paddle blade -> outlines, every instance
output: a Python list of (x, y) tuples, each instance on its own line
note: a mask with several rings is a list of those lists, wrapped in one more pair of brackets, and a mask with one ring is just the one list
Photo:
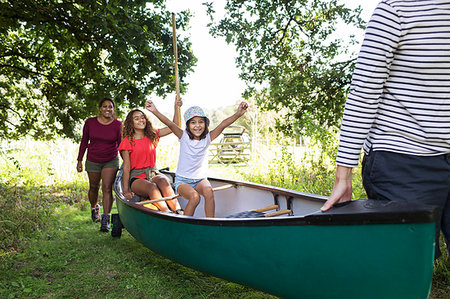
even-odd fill
[(255, 211), (243, 211), (245, 212), (241, 212), (230, 215), (224, 218), (254, 218), (265, 217), (265, 214), (261, 212)]

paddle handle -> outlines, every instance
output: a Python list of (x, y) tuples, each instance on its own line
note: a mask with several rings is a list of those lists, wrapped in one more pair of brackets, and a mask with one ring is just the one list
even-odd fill
[(253, 211), (260, 212), (264, 212), (269, 210), (278, 209), (278, 205), (271, 205), (269, 206), (257, 209), (256, 209)]
[[(177, 198), (181, 196), (179, 194), (175, 194), (175, 195), (167, 197), (159, 198), (160, 199), (147, 200), (136, 203), (141, 205), (145, 204), (152, 203), (163, 201), (172, 200)], [(217, 191), (224, 190), (235, 186), (232, 184), (226, 184), (228, 185), (223, 185), (212, 189), (213, 191)]]
[(263, 215), (266, 217), (271, 217), (278, 216), (291, 213), (291, 210), (289, 209), (284, 209), (286, 210), (275, 211), (277, 212), (270, 213)]
[[(176, 14), (172, 13), (172, 18), (173, 38), (173, 49), (175, 61), (174, 63), (175, 81), (176, 94), (176, 98), (180, 98), (179, 76), (178, 68), (177, 51), (177, 47), (176, 28), (175, 15)], [(181, 108), (177, 104), (176, 108), (178, 113), (178, 124), (181, 128)]]
[(223, 185), (218, 187), (213, 188), (213, 191), (217, 191), (224, 190), (235, 186), (232, 184), (225, 184), (227, 185)]

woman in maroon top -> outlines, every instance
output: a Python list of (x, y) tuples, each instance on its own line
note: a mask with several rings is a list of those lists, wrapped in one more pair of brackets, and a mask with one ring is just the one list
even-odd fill
[[(109, 232), (110, 216), (113, 201), (112, 188), (119, 166), (118, 147), (121, 141), (121, 135), (122, 123), (115, 118), (114, 114), (115, 102), (110, 98), (105, 98), (100, 101), (99, 106), (100, 115), (95, 117), (88, 118), (85, 123), (83, 129), (83, 134), (80, 145), (78, 157), (77, 172), (83, 171), (82, 162), (85, 151), (88, 150), (85, 168), (88, 174), (89, 184), (88, 198), (91, 205), (91, 217), (94, 222), (101, 222), (100, 231)], [(101, 180), (102, 182), (103, 204), (103, 213), (100, 218), (100, 211), (98, 203), (98, 193)]]

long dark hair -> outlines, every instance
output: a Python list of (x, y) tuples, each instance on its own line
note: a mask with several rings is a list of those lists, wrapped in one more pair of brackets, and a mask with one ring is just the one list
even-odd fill
[(135, 130), (133, 124), (133, 115), (135, 112), (139, 112), (143, 114), (145, 118), (146, 122), (146, 124), (144, 130), (144, 135), (150, 139), (152, 143), (156, 146), (159, 140), (158, 136), (155, 131), (150, 121), (147, 117), (145, 113), (144, 113), (139, 109), (135, 109), (130, 111), (127, 115), (125, 120), (123, 123), (122, 137), (124, 138), (126, 137), (129, 139), (130, 143), (134, 144), (134, 136)]
[[(209, 123), (210, 123), (208, 118), (206, 117), (201, 117), (204, 119), (205, 123), (205, 129), (200, 136), (199, 135), (200, 140), (205, 138), (208, 133), (209, 133)], [(195, 136), (193, 134), (190, 130), (189, 125), (190, 121), (192, 121), (193, 117), (186, 122), (186, 130), (188, 135), (190, 139), (194, 139)]]

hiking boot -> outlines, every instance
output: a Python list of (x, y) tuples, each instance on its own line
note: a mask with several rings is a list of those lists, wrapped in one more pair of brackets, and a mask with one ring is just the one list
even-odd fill
[(110, 228), (110, 215), (106, 214), (102, 214), (101, 217), (101, 222), (100, 220), (101, 225), (100, 227), (100, 231), (105, 232), (109, 232)]
[(91, 209), (91, 217), (93, 222), (100, 222), (100, 206), (97, 204), (95, 208)]
[(123, 226), (120, 219), (119, 214), (112, 214), (111, 222), (112, 226), (111, 231), (111, 236), (114, 237), (121, 237)]

